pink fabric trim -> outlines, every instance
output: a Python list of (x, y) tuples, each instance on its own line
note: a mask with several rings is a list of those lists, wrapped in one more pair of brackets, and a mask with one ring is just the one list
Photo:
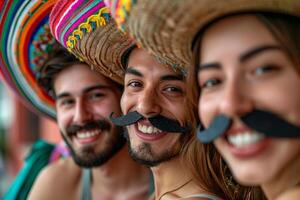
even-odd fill
[(86, 21), (86, 19), (92, 15), (93, 14), (99, 11), (100, 9), (101, 8), (105, 6), (103, 0), (102, 2), (98, 4), (92, 8), (87, 12), (81, 15), (81, 16), (78, 21), (77, 20), (74, 24), (73, 23), (70, 27), (66, 32), (64, 36), (63, 37), (63, 41), (65, 45), (67, 40), (67, 39), (69, 35), (71, 35), (74, 30), (79, 27), (80, 24)]

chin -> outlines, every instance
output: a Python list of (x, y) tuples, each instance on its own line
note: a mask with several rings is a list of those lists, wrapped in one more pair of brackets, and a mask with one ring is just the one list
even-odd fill
[(267, 170), (262, 166), (261, 166), (257, 163), (253, 163), (253, 165), (248, 165), (238, 164), (240, 165), (234, 167), (230, 167), (232, 173), (235, 180), (242, 185), (249, 186), (255, 186), (260, 185), (271, 180), (274, 175), (273, 171)]

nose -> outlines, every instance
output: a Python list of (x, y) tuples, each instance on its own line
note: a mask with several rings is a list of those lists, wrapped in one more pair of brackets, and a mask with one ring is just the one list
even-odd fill
[(242, 84), (237, 84), (235, 81), (224, 86), (223, 94), (221, 98), (220, 97), (219, 112), (221, 113), (231, 117), (239, 117), (246, 113), (251, 112), (253, 108), (253, 104), (251, 98), (251, 91), (247, 90)]
[(87, 122), (91, 120), (92, 118), (92, 111), (89, 107), (89, 106), (85, 104), (83, 100), (79, 99), (81, 100), (77, 100), (76, 104), (73, 118), (73, 122), (78, 125), (82, 125)]
[(156, 93), (154, 88), (150, 87), (149, 88), (145, 88), (143, 92), (141, 93), (137, 99), (137, 101), (136, 110), (145, 117), (149, 117), (154, 116), (160, 113), (161, 113), (161, 107), (159, 101), (159, 97)]

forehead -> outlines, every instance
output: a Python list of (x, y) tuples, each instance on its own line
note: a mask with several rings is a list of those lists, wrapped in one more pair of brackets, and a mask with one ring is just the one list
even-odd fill
[(63, 92), (71, 92), (69, 93), (81, 91), (89, 87), (92, 87), (96, 85), (111, 86), (115, 85), (114, 84), (113, 82), (104, 76), (96, 72), (91, 70), (86, 64), (77, 64), (70, 66), (60, 72), (54, 79), (54, 87), (56, 94)]
[(166, 65), (159, 62), (157, 58), (156, 58), (145, 50), (144, 50), (140, 48), (136, 48), (130, 53), (128, 61), (128, 67), (129, 69), (133, 69), (139, 72), (145, 77), (149, 76), (160, 77), (168, 74), (171, 75), (181, 75), (181, 73), (177, 72), (174, 71), (171, 67)]
[(263, 23), (254, 15), (246, 14), (248, 15), (239, 15), (227, 17), (220, 20), (214, 23), (207, 28), (204, 32), (202, 39), (200, 48), (201, 55), (200, 59), (205, 58), (206, 61), (213, 61), (214, 58), (226, 54), (226, 56), (234, 55), (245, 52), (250, 49), (262, 45), (279, 45), (279, 44), (271, 33)]

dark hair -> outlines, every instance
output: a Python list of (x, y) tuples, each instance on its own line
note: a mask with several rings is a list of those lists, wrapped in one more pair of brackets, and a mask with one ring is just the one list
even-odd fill
[(296, 71), (300, 72), (300, 21), (300, 17), (297, 17), (285, 14), (269, 13), (259, 13), (255, 15), (258, 19), (267, 28), (276, 40), (280, 43), (284, 50), (286, 54), (291, 60), (296, 67)]
[(82, 63), (82, 62), (75, 57), (75, 56), (70, 53), (63, 47), (59, 44), (55, 43), (53, 47), (53, 49), (48, 56), (47, 60), (45, 62), (38, 70), (37, 81), (40, 86), (51, 96), (54, 98), (55, 97), (55, 93), (53, 85), (53, 81), (56, 75), (64, 69), (72, 65)]

